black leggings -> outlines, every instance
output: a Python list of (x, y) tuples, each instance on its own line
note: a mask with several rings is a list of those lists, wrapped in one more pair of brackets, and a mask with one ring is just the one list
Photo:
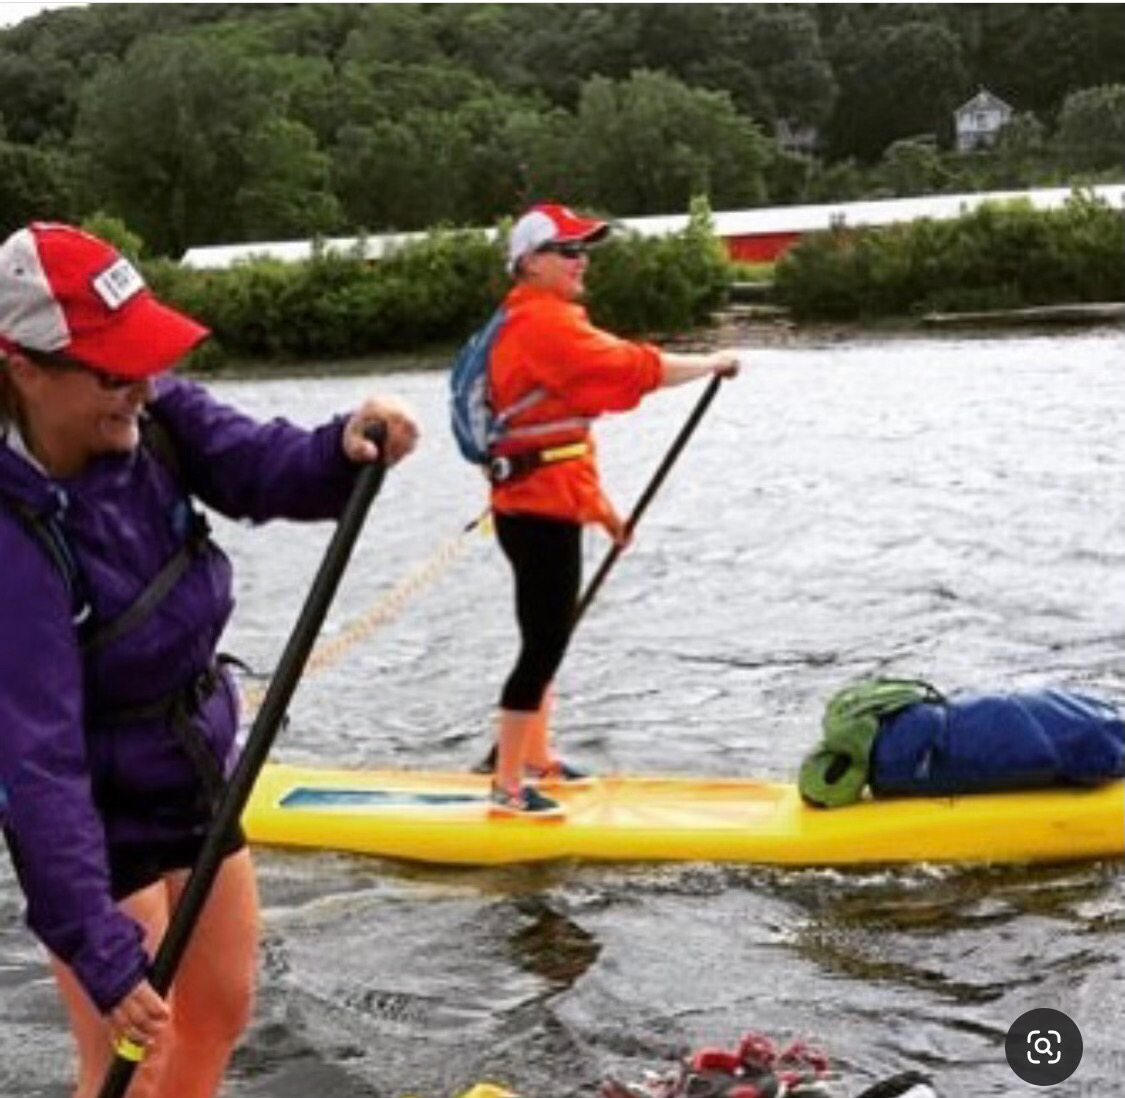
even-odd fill
[(533, 712), (537, 710), (565, 654), (581, 585), (581, 523), (525, 514), (496, 513), (494, 517), (498, 540), (513, 569), (517, 620), (521, 638), (521, 649), (516, 663), (502, 690), (500, 705), (507, 710)]

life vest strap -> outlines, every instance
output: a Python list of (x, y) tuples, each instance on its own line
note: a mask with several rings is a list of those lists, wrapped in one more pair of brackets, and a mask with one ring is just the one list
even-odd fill
[(111, 728), (158, 720), (170, 728), (195, 771), (201, 786), (200, 806), (213, 812), (225, 788), (225, 778), (221, 761), (216, 756), (196, 722), (196, 718), (203, 707), (223, 683), (223, 665), (240, 662), (220, 654), (213, 664), (188, 682), (145, 704), (108, 710), (100, 710), (91, 715), (91, 722), (101, 727)]
[(585, 456), (592, 451), (589, 441), (580, 441), (546, 448), (507, 455), (498, 455), (491, 458), (488, 467), (488, 477), (493, 484), (504, 484), (523, 477), (543, 466), (577, 459)]
[(84, 654), (91, 655), (112, 644), (147, 620), (184, 576), (210, 543), (210, 525), (206, 516), (189, 506), (189, 529), (187, 539), (124, 611), (114, 619), (98, 627), (82, 640)]

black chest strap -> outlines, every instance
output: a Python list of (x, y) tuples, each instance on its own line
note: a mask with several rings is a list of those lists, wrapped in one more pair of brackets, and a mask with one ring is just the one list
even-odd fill
[(81, 640), (89, 629), (92, 618), (92, 607), (80, 569), (57, 516), (48, 516), (41, 514), (22, 501), (0, 494), (0, 498), (25, 530), (46, 554), (64, 582), (69, 600), (72, 623)]
[(80, 639), (83, 652), (88, 655), (95, 654), (135, 629), (155, 611), (189, 569), (193, 561), (203, 553), (209, 541), (210, 526), (205, 516), (192, 509), (192, 526), (186, 540), (126, 609), (115, 618), (88, 631), (88, 635)]

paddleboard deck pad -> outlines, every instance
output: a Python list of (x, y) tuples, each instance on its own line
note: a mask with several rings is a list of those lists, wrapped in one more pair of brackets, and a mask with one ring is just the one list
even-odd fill
[(563, 820), (490, 817), (488, 809), (488, 776), (461, 773), (338, 770), (267, 764), (259, 778), (242, 820), (252, 843), (348, 851), (397, 859), (444, 864), (489, 865), (566, 859), (626, 862), (697, 861), (817, 866), (915, 862), (1025, 862), (1120, 857), (1125, 853), (1125, 785), (1120, 780), (1094, 789), (1057, 789), (948, 797), (870, 801), (843, 808), (816, 809), (804, 804), (795, 785), (740, 779), (692, 777), (605, 776), (583, 786), (544, 789), (567, 809)]

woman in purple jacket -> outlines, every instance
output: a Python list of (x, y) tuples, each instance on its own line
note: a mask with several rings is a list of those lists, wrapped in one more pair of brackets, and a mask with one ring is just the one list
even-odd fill
[(203, 389), (166, 374), (208, 331), (155, 299), (131, 264), (103, 242), (69, 226), (35, 223), (0, 244), (0, 817), (33, 930), (48, 950), (79, 1048), (77, 1098), (95, 1094), (116, 1048), (145, 1057), (130, 1096), (208, 1098), (216, 1092), (229, 1055), (250, 1014), (257, 965), (258, 899), (250, 857), (241, 836), (232, 843), (166, 1002), (147, 982), (146, 970), (204, 838), (219, 786), (231, 767), (238, 713), (234, 687), (215, 652), (233, 605), (229, 561), (209, 538), (190, 497), (231, 518), (314, 520), (339, 516), (359, 465), (378, 456), (364, 429), (377, 420), (386, 424), (385, 457), (392, 464), (414, 448), (418, 431), (408, 412), (393, 400), (377, 399), (310, 432), (280, 420), (260, 424), (212, 400)]

